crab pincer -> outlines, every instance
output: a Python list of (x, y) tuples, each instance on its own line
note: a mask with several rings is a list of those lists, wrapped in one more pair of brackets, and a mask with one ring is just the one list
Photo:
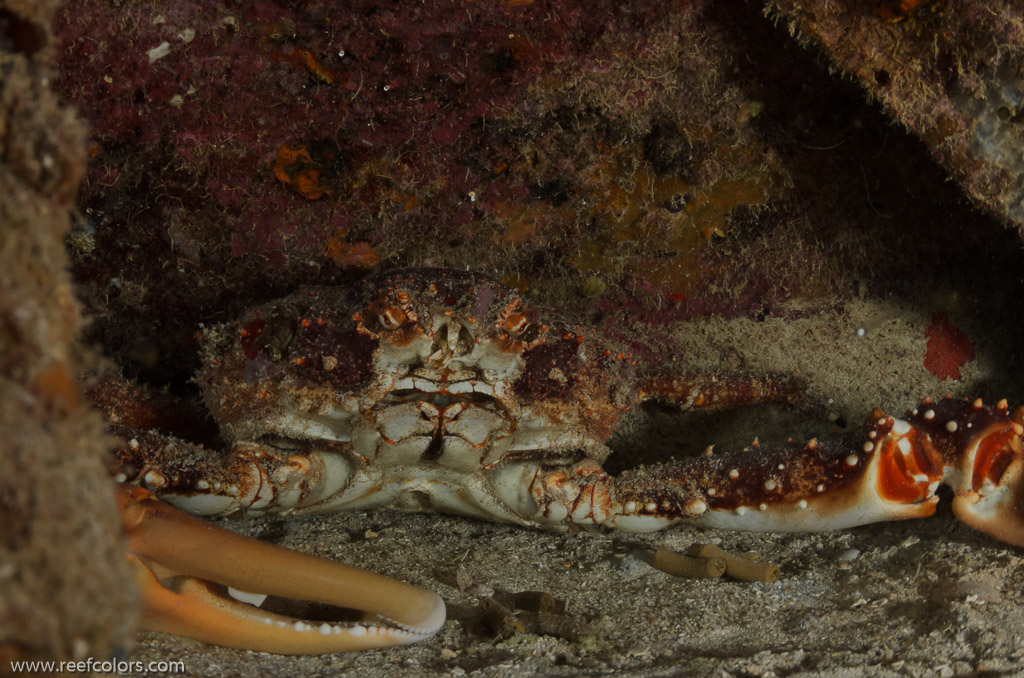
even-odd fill
[(531, 486), (532, 497), (545, 519), (571, 516), (574, 521), (636, 532), (654, 531), (685, 520), (714, 528), (772, 532), (837, 530), (879, 521), (927, 517), (935, 512), (940, 484), (953, 489), (953, 513), (964, 523), (1010, 545), (1024, 546), (1024, 455), (1022, 449), (1024, 407), (1010, 415), (1005, 400), (990, 408), (980, 401), (946, 399), (938, 401), (927, 400), (903, 418), (892, 417), (877, 409), (870, 415), (862, 431), (773, 448), (767, 447), (676, 461), (609, 476), (594, 466), (571, 474), (560, 470), (539, 471)]
[[(445, 605), (441, 598), (432, 592), (356, 568), (238, 535), (183, 513), (162, 502), (145, 489), (124, 485), (118, 490), (122, 519), (129, 546), (129, 558), (145, 602), (141, 629), (179, 634), (215, 645), (283, 654), (331, 653), (407, 644), (433, 636), (445, 622)], [(365, 619), (357, 623), (312, 622), (269, 612), (231, 597), (261, 599), (267, 595), (322, 603), (367, 612)]]

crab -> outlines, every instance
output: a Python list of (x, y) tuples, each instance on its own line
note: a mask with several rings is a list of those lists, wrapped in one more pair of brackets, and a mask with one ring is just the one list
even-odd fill
[[(220, 434), (190, 425), (191, 417), (164, 414), (165, 397), (116, 380), (104, 380), (90, 392), (124, 442), (117, 448), (114, 474), (123, 483), (124, 513), (140, 578), (150, 595), (150, 628), (173, 631), (218, 644), (289, 653), (338, 651), (420, 640), (436, 632), (444, 621), (444, 604), (437, 595), (362, 571), (250, 541), (179, 514), (159, 500), (194, 515), (324, 512), (385, 507), (409, 511), (437, 511), (546, 529), (605, 529), (647, 533), (681, 523), (756, 531), (820, 531), (933, 514), (940, 484), (953, 489), (953, 511), (961, 521), (1004, 542), (1024, 546), (1023, 408), (1011, 413), (1005, 400), (990, 408), (978, 400), (927, 400), (900, 419), (875, 409), (861, 430), (798, 443), (672, 461), (611, 476), (601, 468), (610, 451), (606, 444), (620, 415), (645, 400), (659, 400), (684, 408), (718, 408), (750, 403), (793, 404), (804, 395), (800, 382), (781, 376), (640, 374), (632, 359), (589, 332), (531, 306), (518, 292), (478, 273), (445, 269), (402, 269), (380, 275), (356, 289), (312, 288), (251, 309), (240, 320), (201, 330), (202, 367), (196, 378)], [(191, 575), (245, 591), (318, 600), (368, 611), (369, 619), (358, 623), (312, 625), (232, 601), (204, 583), (168, 591), (169, 575)], [(220, 438), (231, 442), (224, 452), (206, 448)], [(260, 561), (256, 574), (241, 565)], [(186, 536), (168, 534), (171, 523)]]

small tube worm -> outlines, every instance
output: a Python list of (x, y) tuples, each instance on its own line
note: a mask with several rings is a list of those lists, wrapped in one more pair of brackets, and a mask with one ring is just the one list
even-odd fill
[(575, 643), (582, 635), (594, 635), (593, 631), (585, 624), (571, 616), (562, 614), (555, 614), (543, 612), (526, 613), (524, 621), (528, 632), (543, 635), (547, 635), (565, 639)]
[(780, 578), (780, 568), (777, 564), (758, 561), (739, 555), (731, 554), (712, 544), (695, 543), (686, 551), (690, 556), (702, 558), (721, 558), (725, 563), (725, 575), (743, 581), (754, 581), (775, 582)]
[(694, 557), (690, 555), (679, 554), (661, 546), (656, 552), (652, 560), (652, 565), (658, 569), (677, 576), (688, 578), (718, 578), (726, 571), (727, 565), (725, 560), (719, 557)]
[(525, 633), (525, 627), (520, 621), (516, 620), (510, 611), (493, 597), (489, 597), (481, 600), (478, 606), (478, 610), (484, 623), (495, 635), (504, 638), (510, 637), (516, 633)]

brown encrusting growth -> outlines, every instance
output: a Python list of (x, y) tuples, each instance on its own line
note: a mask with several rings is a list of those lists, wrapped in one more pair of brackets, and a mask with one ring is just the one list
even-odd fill
[[(744, 2), (545, 4), (429, 1), (412, 14), (369, 0), (341, 8), (333, 2), (263, 3), (241, 10), (228, 3), (185, 1), (169, 13), (154, 5), (72, 0), (55, 25), (65, 51), (58, 86), (91, 122), (90, 164), (81, 202), (85, 219), (72, 245), (75, 275), (94, 322), (89, 333), (132, 375), (182, 391), (195, 368), (196, 324), (221, 322), (251, 305), (312, 284), (350, 284), (376, 266), (445, 266), (483, 271), (628, 342), (640, 366), (660, 365), (679, 353), (670, 323), (702, 317), (798, 317), (843, 305), (862, 293), (910, 295), (947, 312), (944, 291), (964, 276), (995, 275), (1001, 263), (980, 272), (970, 263), (995, 248), (980, 218), (912, 138), (892, 130), (854, 87), (829, 77), (815, 60)], [(907, 270), (937, 283), (916, 285)], [(864, 24), (888, 26), (869, 13)]]
[(856, 80), (871, 97), (881, 102), (893, 119), (913, 132), (972, 198), (1019, 230), (1024, 228), (1024, 163), (1019, 150), (1024, 141), (1024, 22), (1021, 3), (1011, 0), (940, 0), (925, 2), (864, 2), (860, 0), (770, 0), (765, 11), (785, 22), (797, 39), (826, 53), (843, 74)]
[(10, 672), (12, 659), (103, 659), (130, 642), (135, 616), (135, 591), (129, 584), (112, 484), (105, 471), (105, 440), (99, 415), (89, 409), (78, 392), (77, 373), (90, 360), (75, 343), (80, 322), (62, 239), (70, 224), (79, 185), (85, 169), (85, 127), (47, 86), (54, 76), (53, 64), (60, 51), (49, 27), (59, 2), (25, 0), (0, 4), (0, 431), (0, 633), (0, 672)]

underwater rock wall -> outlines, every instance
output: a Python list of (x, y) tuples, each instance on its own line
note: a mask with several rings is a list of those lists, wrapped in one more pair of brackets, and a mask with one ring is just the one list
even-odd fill
[(114, 503), (114, 486), (106, 471), (106, 440), (100, 415), (89, 408), (80, 396), (77, 381), (79, 370), (97, 364), (76, 341), (82, 322), (67, 266), (64, 237), (69, 228), (85, 166), (86, 127), (52, 90), (58, 46), (48, 26), (60, 3), (27, 1), (0, 4), (0, 431), (0, 625), (0, 674), (12, 671), (9, 661), (40, 659), (71, 660), (102, 659), (131, 642), (137, 602), (125, 562), (120, 521)]

